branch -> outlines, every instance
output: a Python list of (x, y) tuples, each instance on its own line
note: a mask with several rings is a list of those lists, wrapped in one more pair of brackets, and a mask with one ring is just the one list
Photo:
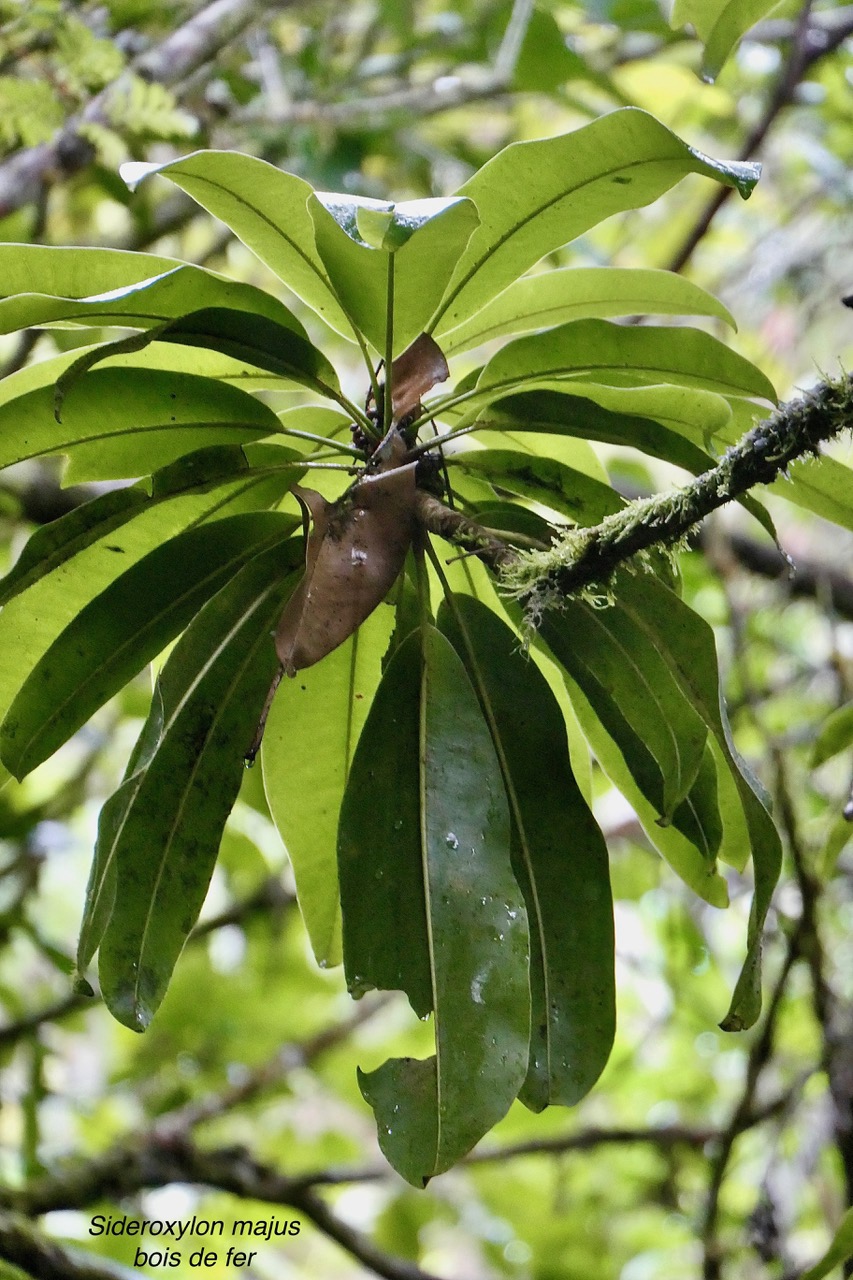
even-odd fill
[[(261, 883), (253, 893), (224, 909), (222, 913), (196, 925), (188, 939), (188, 945), (199, 941), (214, 931), (227, 925), (240, 924), (258, 914), (269, 912), (279, 914), (287, 907), (295, 904), (295, 898), (285, 890), (277, 876), (270, 876)], [(72, 993), (63, 996), (52, 1004), (0, 1027), (0, 1051), (37, 1032), (44, 1023), (54, 1022), (95, 1007), (100, 998)]]
[(41, 1280), (123, 1280), (130, 1273), (124, 1268), (111, 1267), (107, 1262), (99, 1262), (80, 1256), (75, 1256), (75, 1252), (48, 1239), (33, 1229), (30, 1224), (9, 1213), (0, 1211), (0, 1258)]
[(799, 556), (793, 568), (787, 557), (772, 544), (759, 541), (745, 534), (716, 529), (712, 538), (705, 538), (700, 532), (699, 543), (719, 572), (735, 566), (757, 575), (780, 581), (785, 594), (793, 598), (811, 598), (827, 605), (840, 617), (853, 621), (853, 577), (838, 569), (814, 559), (805, 559)]
[(772, 1059), (777, 1024), (791, 971), (799, 955), (800, 934), (798, 928), (789, 938), (784, 960), (769, 1002), (763, 1026), (758, 1036), (752, 1043), (747, 1060), (745, 1078), (740, 1098), (733, 1110), (729, 1123), (719, 1136), (717, 1149), (710, 1163), (709, 1185), (699, 1231), (703, 1249), (703, 1280), (721, 1280), (722, 1254), (718, 1234), (720, 1197), (725, 1177), (737, 1138), (749, 1127), (748, 1118), (752, 1112), (760, 1076)]
[(492, 67), (474, 66), (464, 74), (442, 74), (424, 84), (412, 85), (374, 96), (335, 102), (304, 101), (285, 103), (271, 110), (269, 102), (254, 104), (232, 115), (234, 124), (260, 123), (278, 128), (284, 125), (321, 123), (345, 131), (384, 127), (397, 116), (421, 118), (499, 96), (510, 91), (516, 65), (533, 10), (532, 0), (516, 0)]
[(266, 10), (286, 7), (294, 0), (214, 0), (156, 46), (133, 60), (124, 74), (96, 95), (77, 115), (70, 118), (51, 141), (19, 152), (0, 164), (0, 218), (41, 199), (48, 188), (89, 166), (95, 158), (95, 149), (90, 140), (79, 132), (81, 126), (96, 123), (109, 126), (111, 106), (117, 90), (121, 92), (131, 74), (166, 85), (174, 85), (205, 64)]
[[(837, 381), (825, 381), (811, 391), (785, 405), (755, 427), (727, 451), (719, 463), (682, 488), (634, 502), (596, 526), (563, 531), (548, 551), (509, 552), (507, 544), (437, 502), (435, 514), (423, 517), (426, 528), (472, 551), (499, 573), (504, 588), (521, 601), (531, 618), (567, 597), (606, 586), (619, 566), (642, 551), (674, 544), (708, 514), (760, 484), (771, 484), (796, 458), (819, 455), (820, 446), (853, 425), (853, 378), (845, 376)], [(471, 531), (479, 531), (480, 546)]]

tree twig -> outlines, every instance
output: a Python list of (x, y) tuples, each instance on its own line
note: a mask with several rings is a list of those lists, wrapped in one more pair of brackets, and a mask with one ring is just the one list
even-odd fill
[(124, 1280), (129, 1274), (126, 1269), (112, 1266), (105, 1260), (96, 1262), (92, 1259), (77, 1255), (74, 1250), (62, 1246), (39, 1233), (27, 1222), (10, 1213), (0, 1211), (0, 1258), (41, 1280)]
[[(42, 198), (47, 188), (88, 167), (95, 159), (95, 147), (80, 131), (81, 127), (92, 123), (109, 124), (111, 106), (117, 93), (127, 82), (127, 71), (121, 77), (94, 96), (78, 114), (69, 119), (51, 141), (20, 151), (0, 164), (0, 218)], [(128, 72), (165, 85), (176, 85), (211, 59), (266, 10), (286, 7), (294, 0), (213, 0), (160, 43), (131, 62)]]
[(822, 443), (830, 441), (853, 424), (853, 378), (845, 376), (836, 381), (828, 380), (787, 404), (749, 431), (716, 465), (681, 488), (632, 503), (595, 526), (562, 531), (549, 551), (508, 551), (508, 546), (480, 527), (481, 546), (476, 545), (478, 526), (438, 502), (423, 520), (427, 528), (473, 552), (498, 572), (503, 588), (520, 600), (532, 621), (547, 607), (558, 606), (561, 600), (594, 588), (600, 594), (618, 567), (641, 552), (675, 544), (708, 514), (761, 484), (769, 484), (783, 474), (795, 459), (818, 455)]
[(342, 101), (328, 102), (309, 100), (283, 103), (271, 111), (269, 103), (253, 104), (233, 114), (235, 124), (260, 123), (275, 127), (294, 124), (322, 124), (346, 131), (383, 127), (398, 116), (422, 118), (476, 102), (495, 98), (511, 90), (514, 72), (534, 7), (530, 0), (516, 0), (492, 67), (482, 66), (472, 67), (464, 74), (439, 75), (424, 84), (410, 85), (381, 94)]

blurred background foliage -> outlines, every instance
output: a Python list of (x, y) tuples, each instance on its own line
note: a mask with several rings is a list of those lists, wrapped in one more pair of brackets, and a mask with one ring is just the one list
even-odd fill
[[(682, 562), (686, 597), (716, 627), (737, 743), (774, 795), (788, 862), (768, 928), (766, 1014), (753, 1033), (732, 1037), (717, 1030), (739, 962), (750, 884), (732, 873), (730, 912), (699, 903), (650, 850), (631, 811), (591, 762), (590, 782), (611, 852), (616, 903), (619, 1030), (615, 1052), (599, 1085), (577, 1110), (532, 1116), (518, 1105), (465, 1164), (416, 1193), (384, 1168), (352, 1068), (372, 1069), (390, 1054), (429, 1052), (428, 1034), (410, 1033), (397, 996), (348, 1000), (340, 971), (320, 972), (310, 958), (281, 844), (270, 821), (257, 772), (247, 773), (204, 915), (153, 1027), (139, 1039), (68, 987), (72, 953), (100, 803), (115, 788), (147, 705), (150, 680), (139, 680), (28, 781), (0, 791), (0, 1056), (0, 1276), (54, 1277), (134, 1275), (135, 1241), (87, 1234), (91, 1215), (300, 1219), (300, 1234), (262, 1244), (250, 1274), (259, 1278), (366, 1276), (633, 1280), (794, 1278), (824, 1250), (853, 1194), (853, 852), (843, 811), (850, 797), (853, 678), (853, 534), (769, 498), (787, 560), (743, 512), (710, 520)], [(733, 344), (767, 371), (783, 397), (853, 362), (853, 319), (839, 301), (853, 289), (853, 5), (784, 2), (748, 34), (713, 85), (700, 81), (701, 47), (689, 31), (672, 31), (659, 0), (454, 0), (357, 0), (353, 3), (163, 0), (0, 1), (0, 239), (112, 246), (176, 255), (274, 290), (266, 269), (189, 201), (155, 180), (131, 196), (116, 173), (124, 159), (161, 160), (206, 146), (247, 150), (329, 189), (397, 199), (448, 193), (507, 142), (564, 132), (624, 103), (643, 106), (709, 154), (763, 160), (764, 178), (746, 206), (692, 177), (651, 208), (615, 218), (554, 258), (555, 263), (677, 268), (720, 296), (740, 323)], [(0, 477), (0, 555), (11, 564), (31, 530), (80, 499), (52, 469), (26, 464)], [(612, 479), (625, 493), (651, 492), (678, 477), (637, 454), (602, 449)], [(73, 329), (2, 339), (3, 373), (82, 341)], [(41, 1235), (24, 1235), (14, 1210), (32, 1216)]]

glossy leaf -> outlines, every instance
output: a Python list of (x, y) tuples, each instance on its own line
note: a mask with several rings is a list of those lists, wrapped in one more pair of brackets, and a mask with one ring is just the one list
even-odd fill
[(715, 317), (736, 328), (732, 315), (723, 304), (696, 284), (674, 273), (662, 270), (605, 267), (556, 269), (517, 280), (474, 316), (442, 338), (442, 346), (447, 354), (455, 354), (503, 336), (554, 327), (579, 318), (653, 314), (702, 315)]
[(619, 740), (608, 731), (610, 727), (600, 718), (581, 685), (566, 674), (565, 679), (574, 710), (586, 738), (604, 773), (627, 800), (636, 814), (650, 842), (684, 882), (700, 897), (715, 907), (724, 908), (730, 903), (726, 882), (720, 874), (716, 860), (705, 855), (704, 842), (699, 847), (691, 835), (685, 835), (676, 824), (661, 826), (656, 808), (648, 800), (636, 781), (633, 764), (629, 764)]
[(705, 45), (702, 70), (703, 77), (708, 80), (715, 79), (735, 45), (754, 25), (777, 10), (785, 8), (781, 0), (675, 0), (670, 21), (674, 28), (690, 22)]
[(232, 480), (238, 480), (238, 489), (227, 489), (228, 514), (234, 514), (233, 503), (242, 490), (252, 506), (262, 507), (279, 500), (293, 481), (286, 466), (290, 460), (298, 465), (298, 453), (282, 449), (276, 460), (283, 465), (272, 476), (260, 471), (250, 471), (244, 449), (237, 445), (222, 445), (198, 450), (155, 472), (150, 479), (125, 488), (112, 489), (74, 508), (65, 515), (35, 530), (11, 570), (0, 582), (0, 605), (4, 604), (99, 539), (103, 539), (151, 504), (163, 502), (186, 492), (207, 493)]
[(0, 614), (0, 642), (5, 656), (0, 671), (0, 707), (3, 713), (35, 664), (77, 613), (130, 567), (164, 541), (197, 524), (266, 505), (280, 497), (293, 475), (253, 474), (226, 461), (226, 473), (214, 484), (211, 471), (199, 465), (197, 458), (181, 460), (153, 481), (154, 489), (148, 502), (123, 514), (117, 527), (112, 516), (77, 539), (79, 528), (73, 521), (67, 530), (70, 546), (59, 539), (55, 547), (47, 546), (51, 570), (42, 576), (34, 565), (27, 589), (8, 601)]
[(123, 478), (145, 474), (207, 444), (241, 443), (275, 433), (278, 419), (266, 405), (241, 390), (207, 378), (152, 370), (102, 369), (91, 372), (75, 386), (63, 405), (61, 425), (55, 420), (53, 387), (36, 388), (0, 406), (0, 467), (32, 457), (69, 453), (73, 456), (68, 480)]
[(610, 735), (618, 744), (640, 789), (665, 823), (673, 820), (675, 810), (690, 792), (701, 764), (707, 737), (706, 725), (678, 685), (654, 644), (619, 605), (598, 610), (581, 601), (568, 601), (558, 612), (550, 611), (543, 618), (539, 634), (561, 664), (583, 690)]
[(324, 355), (306, 338), (291, 328), (263, 316), (222, 307), (208, 307), (182, 316), (133, 337), (106, 344), (83, 355), (61, 375), (56, 384), (55, 409), (57, 420), (61, 420), (65, 401), (70, 391), (94, 364), (114, 354), (139, 351), (152, 342), (166, 342), (209, 349), (270, 372), (333, 398), (340, 394), (336, 373)]
[[(702, 436), (704, 423), (723, 422), (728, 418), (728, 407), (722, 397), (685, 388), (636, 388), (624, 399), (624, 408), (608, 408), (574, 392), (572, 383), (572, 392), (548, 390), (518, 393), (495, 401), (482, 411), (481, 420), (495, 430), (519, 432), (530, 431), (572, 436), (631, 447), (699, 474), (713, 462), (710, 454), (687, 436)], [(636, 410), (630, 412), (629, 400)]]
[[(488, 392), (490, 399), (538, 384), (577, 380), (585, 385), (585, 393), (596, 399), (595, 383), (610, 387), (657, 386), (668, 383), (727, 396), (759, 398), (775, 402), (774, 387), (756, 366), (705, 332), (687, 327), (652, 326), (623, 326), (595, 319), (573, 321), (551, 330), (517, 339), (500, 350), (485, 366), (477, 384), (476, 395)], [(605, 397), (603, 404), (613, 407)]]
[(211, 596), (249, 560), (272, 541), (279, 541), (295, 528), (294, 519), (276, 512), (256, 512), (210, 522), (165, 541), (118, 578), (73, 618), (31, 671), (0, 727), (0, 754), (5, 764), (18, 779), (43, 762), (168, 644)]
[(589, 1091), (609, 1058), (615, 1030), (615, 993), (613, 916), (606, 845), (572, 774), (563, 715), (546, 681), (533, 661), (520, 651), (518, 638), (489, 607), (470, 596), (458, 595), (439, 609), (438, 624), (464, 662), (493, 736), (513, 819), (513, 863), (526, 900), (531, 937), (531, 1051), (527, 1077), (520, 1098), (536, 1112), (550, 1104), (573, 1105)]
[(352, 757), (381, 674), (381, 658), (387, 646), (393, 615), (390, 608), (379, 608), (345, 642), (315, 666), (280, 686), (267, 721), (261, 751), (265, 791), (270, 811), (285, 844), (293, 870), (301, 913), (317, 960), (323, 967), (341, 963), (340, 918), (336, 849), (339, 814)]
[(717, 162), (686, 145), (654, 117), (632, 107), (607, 115), (573, 132), (553, 138), (512, 144), (483, 166), (457, 193), (475, 201), (481, 225), (471, 238), (429, 329), (439, 335), (467, 320), (542, 257), (565, 244), (613, 214), (649, 204), (691, 172), (710, 177), (749, 195), (759, 176), (758, 165)]
[[(0, 299), (0, 332), (11, 332), (19, 328), (55, 324), (79, 326), (114, 326), (147, 329), (193, 311), (209, 307), (225, 307), (261, 315), (305, 337), (304, 328), (280, 301), (255, 286), (227, 279), (196, 266), (176, 263), (158, 273), (159, 259), (129, 253), (138, 271), (144, 263), (148, 273), (141, 279), (120, 284), (121, 270), (111, 277), (104, 272), (108, 286), (101, 293), (85, 273), (85, 264), (102, 250), (69, 249), (30, 245), (15, 247), (21, 258), (16, 274), (25, 274), (27, 289)], [(82, 255), (83, 263), (69, 271), (68, 255)], [(90, 264), (100, 276), (103, 270), (97, 256)], [(75, 288), (82, 289), (83, 293), (65, 292)], [(5, 260), (0, 246), (0, 267)], [(4, 288), (9, 289), (9, 280), (4, 278)]]
[[(277, 665), (270, 630), (294, 581), (295, 548), (289, 539), (254, 557), (197, 615), (172, 653), (161, 674), (148, 728), (143, 731), (144, 749), (134, 762), (135, 770), (115, 798), (122, 802), (102, 815), (98, 854), (100, 881), (107, 893), (114, 876), (114, 904), (100, 944), (99, 972), (103, 997), (114, 1016), (133, 1030), (144, 1030), (161, 1002), (177, 959), (204, 901), (224, 825), (242, 781), (245, 755)], [(86, 916), (97, 916), (97, 891), (90, 893)]]
[(819, 459), (800, 460), (791, 465), (788, 478), (780, 478), (770, 487), (772, 492), (799, 506), (849, 530), (853, 530), (853, 468), (842, 460), (823, 453)]
[(338, 332), (351, 338), (351, 327), (330, 284), (326, 269), (316, 247), (313, 222), (306, 205), (313, 188), (305, 181), (257, 158), (235, 152), (210, 150), (196, 152), (162, 165), (134, 163), (122, 166), (122, 175), (134, 189), (143, 178), (158, 172), (188, 194), (227, 226), (299, 297)]
[(376, 1112), (380, 1144), (391, 1164), (417, 1187), (458, 1160), (506, 1111), (523, 1083), (527, 1067), (529, 1024), (526, 914), (510, 863), (510, 819), (500, 771), (489, 732), (460, 659), (445, 638), (429, 626), (402, 643), (387, 668), (361, 736), (343, 802), (338, 846), (343, 912), (345, 966), (349, 987), (357, 994), (373, 986), (402, 988), (419, 1015), (434, 1014), (436, 1056), (427, 1060), (393, 1059), (360, 1079), (364, 1095)]
[[(38, 294), (66, 298), (82, 298), (97, 293), (133, 286), (184, 265), (179, 259), (155, 254), (97, 247), (59, 246), (24, 243), (0, 244), (0, 270), (3, 282), (0, 316), (13, 312), (12, 300), (19, 295)], [(16, 322), (1, 331), (8, 332), (18, 327)]]
[(452, 459), (452, 475), (458, 471), (483, 477), (498, 488), (547, 506), (582, 525), (592, 525), (622, 508), (623, 502), (611, 487), (549, 457), (537, 457), (509, 450), (484, 449), (455, 454)]
[(738, 1031), (753, 1025), (761, 1010), (761, 952), (763, 927), (781, 867), (781, 842), (761, 788), (734, 749), (719, 689), (719, 679), (713, 631), (700, 617), (653, 575), (644, 575), (643, 582), (624, 573), (619, 580), (620, 599), (657, 648), (713, 735), (736, 785), (752, 853), (755, 876), (755, 890), (749, 926), (746, 959), (727, 1014), (722, 1024), (724, 1030)]
[(387, 297), (389, 272), (393, 273), (393, 353), (400, 354), (425, 328), (479, 219), (472, 201), (464, 199), (419, 201), (387, 206), (386, 217), (391, 219), (382, 238), (389, 238), (398, 245), (393, 252), (365, 243), (361, 230), (367, 213), (379, 218), (381, 202), (363, 201), (356, 197), (313, 195), (307, 203), (316, 228), (316, 245), (334, 289), (352, 323), (383, 355), (386, 350)]

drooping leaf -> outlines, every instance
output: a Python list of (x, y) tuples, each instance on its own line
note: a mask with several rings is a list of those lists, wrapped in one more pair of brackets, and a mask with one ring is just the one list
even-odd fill
[(393, 615), (390, 609), (377, 609), (346, 641), (317, 664), (281, 686), (267, 720), (261, 752), (265, 790), (270, 811), (285, 844), (294, 874), (300, 908), (316, 959), (323, 967), (341, 963), (340, 918), (336, 846), (340, 807), (356, 743), (381, 675), (381, 659), (387, 645)]
[(278, 423), (274, 413), (263, 403), (239, 389), (197, 375), (113, 368), (93, 371), (75, 386), (63, 406), (61, 425), (55, 420), (53, 387), (36, 388), (0, 406), (0, 467), (32, 457), (69, 453), (72, 459), (68, 480), (111, 479), (143, 475), (205, 445), (241, 443), (275, 433)]
[(64, 536), (45, 548), (50, 559), (49, 571), (42, 575), (37, 561), (28, 570), (27, 589), (6, 602), (0, 616), (0, 645), (5, 657), (0, 669), (0, 707), (3, 713), (35, 664), (74, 617), (119, 576), (164, 541), (199, 523), (266, 506), (280, 497), (293, 477), (287, 473), (253, 473), (220, 456), (218, 465), (225, 467), (217, 483), (214, 474), (216, 463), (209, 469), (195, 457), (179, 461), (152, 480), (152, 493), (147, 502), (122, 513), (118, 525), (111, 516), (77, 538), (79, 528), (76, 522), (66, 529), (71, 545), (63, 545)]
[(526, 912), (511, 869), (509, 812), (492, 741), (464, 667), (449, 643), (430, 626), (403, 641), (385, 672), (359, 742), (342, 807), (339, 841), (345, 963), (349, 986), (357, 994), (373, 986), (401, 988), (420, 1015), (434, 1014), (436, 1055), (428, 1060), (391, 1059), (374, 1072), (359, 1075), (363, 1092), (376, 1113), (380, 1144), (391, 1164), (416, 1187), (457, 1161), (506, 1111), (525, 1079), (528, 1053), (529, 1013)]
[[(0, 277), (3, 281), (0, 316), (6, 316), (11, 300), (18, 295), (43, 294), (65, 298), (80, 298), (114, 289), (136, 285), (157, 275), (164, 274), (184, 265), (179, 259), (154, 254), (96, 247), (49, 246), (28, 243), (14, 244), (0, 244)], [(2, 331), (7, 332), (19, 326), (16, 321)]]
[(281, 618), (276, 635), (276, 648), (286, 675), (311, 666), (346, 640), (387, 595), (403, 566), (413, 533), (415, 482), (413, 465), (404, 463), (406, 448), (402, 438), (395, 432), (374, 472), (364, 476), (344, 497), (331, 504), (313, 490), (293, 490), (313, 518), (306, 551), (305, 573)]
[(483, 166), (457, 193), (475, 201), (481, 223), (470, 239), (429, 328), (438, 335), (462, 323), (548, 253), (566, 244), (612, 214), (651, 203), (688, 173), (696, 172), (736, 188), (746, 198), (759, 177), (758, 165), (718, 162), (689, 147), (650, 114), (628, 107), (605, 116), (573, 132), (555, 138), (512, 144)]
[[(279, 500), (292, 481), (287, 472), (287, 462), (298, 464), (298, 454), (283, 449), (280, 454), (281, 471), (265, 479), (263, 471), (250, 471), (244, 449), (237, 445), (222, 445), (206, 448), (184, 455), (175, 462), (155, 472), (150, 481), (108, 491), (74, 508), (65, 515), (35, 530), (11, 570), (0, 582), (0, 606), (98, 540), (105, 538), (149, 505), (159, 503), (189, 491), (204, 493), (237, 478), (251, 504), (262, 507)], [(233, 514), (240, 491), (232, 486), (227, 493), (227, 514)]]
[(306, 204), (313, 191), (307, 182), (257, 158), (235, 152), (210, 150), (197, 152), (162, 165), (134, 163), (122, 166), (122, 175), (133, 188), (145, 178), (157, 172), (178, 186), (227, 226), (302, 300), (322, 317), (335, 331), (352, 338), (351, 326), (336, 297), (315, 243), (314, 225)]
[(223, 307), (208, 307), (179, 317), (130, 338), (122, 339), (85, 353), (61, 375), (56, 384), (55, 409), (57, 420), (61, 420), (65, 401), (70, 391), (93, 366), (110, 355), (141, 351), (151, 342), (166, 342), (209, 349), (273, 373), (334, 399), (341, 395), (337, 375), (326, 357), (306, 338), (294, 330), (264, 316)]
[(698, 285), (672, 272), (654, 269), (605, 267), (556, 269), (517, 280), (474, 316), (444, 336), (442, 345), (447, 354), (457, 354), (483, 343), (507, 335), (554, 327), (578, 318), (622, 316), (649, 314), (702, 315), (716, 317), (736, 328), (729, 309)]
[(524, 893), (531, 936), (531, 1047), (528, 1074), (520, 1096), (536, 1112), (550, 1104), (573, 1105), (590, 1090), (608, 1060), (615, 1029), (615, 992), (613, 918), (606, 844), (577, 787), (570, 765), (565, 727), (559, 705), (535, 663), (520, 651), (517, 636), (486, 606), (473, 597), (458, 595), (439, 609), (438, 624), (464, 663), (479, 698), (496, 747), (513, 820), (513, 864)]
[(34, 667), (0, 726), (0, 756), (14, 775), (20, 779), (46, 759), (169, 643), (212, 595), (248, 561), (273, 541), (280, 542), (296, 525), (292, 518), (276, 512), (255, 512), (206, 523), (166, 541), (122, 574), (73, 618)]
[(671, 822), (678, 807), (690, 791), (701, 765), (708, 728), (679, 686), (655, 646), (619, 604), (599, 610), (581, 601), (569, 601), (558, 611), (549, 611), (543, 618), (539, 633), (554, 655), (583, 690), (608, 732), (617, 742), (641, 791), (655, 807), (663, 822)]
[(478, 221), (476, 208), (471, 201), (457, 196), (449, 200), (421, 200), (395, 205), (353, 197), (320, 193), (309, 198), (308, 207), (315, 224), (317, 249), (336, 293), (352, 323), (381, 354), (386, 351), (389, 273), (393, 276), (393, 353), (401, 353), (425, 328)]
[(103, 997), (114, 1016), (133, 1030), (144, 1030), (161, 1002), (178, 956), (203, 904), (224, 825), (242, 781), (244, 759), (277, 664), (270, 631), (295, 580), (296, 547), (287, 539), (259, 554), (205, 605), (179, 641), (162, 672), (148, 730), (142, 730), (145, 746), (121, 792), (122, 804), (102, 818), (97, 857), (101, 882), (106, 890), (114, 878), (114, 904), (100, 944), (99, 972)]
[(812, 767), (818, 767), (841, 752), (853, 745), (853, 702), (849, 702), (828, 715), (821, 727), (813, 746), (811, 761)]
[[(706, 856), (706, 848), (712, 848), (713, 842), (704, 838), (697, 844), (692, 822), (687, 824), (689, 835), (680, 830), (680, 820), (684, 815), (683, 802), (674, 812), (672, 825), (660, 826), (658, 810), (646, 797), (636, 780), (636, 760), (630, 760), (623, 733), (612, 732), (613, 724), (602, 719), (587, 697), (585, 689), (566, 673), (565, 678), (573, 708), (585, 736), (604, 773), (626, 798), (636, 814), (650, 842), (685, 883), (702, 899), (719, 908), (727, 907), (729, 900), (727, 886), (718, 869), (716, 858)], [(703, 766), (694, 785), (698, 785)]]
[(708, 80), (715, 79), (735, 45), (746, 32), (764, 18), (785, 7), (783, 0), (675, 0), (670, 20), (674, 28), (690, 22), (705, 45), (702, 69), (703, 77)]
[(755, 1023), (761, 1008), (761, 962), (762, 932), (781, 866), (781, 843), (762, 789), (735, 750), (720, 695), (714, 634), (701, 617), (662, 583), (648, 574), (649, 582), (624, 573), (617, 584), (621, 600), (654, 645), (709, 728), (737, 789), (754, 864), (755, 888), (748, 932), (746, 959), (722, 1027), (733, 1032), (747, 1028)]

